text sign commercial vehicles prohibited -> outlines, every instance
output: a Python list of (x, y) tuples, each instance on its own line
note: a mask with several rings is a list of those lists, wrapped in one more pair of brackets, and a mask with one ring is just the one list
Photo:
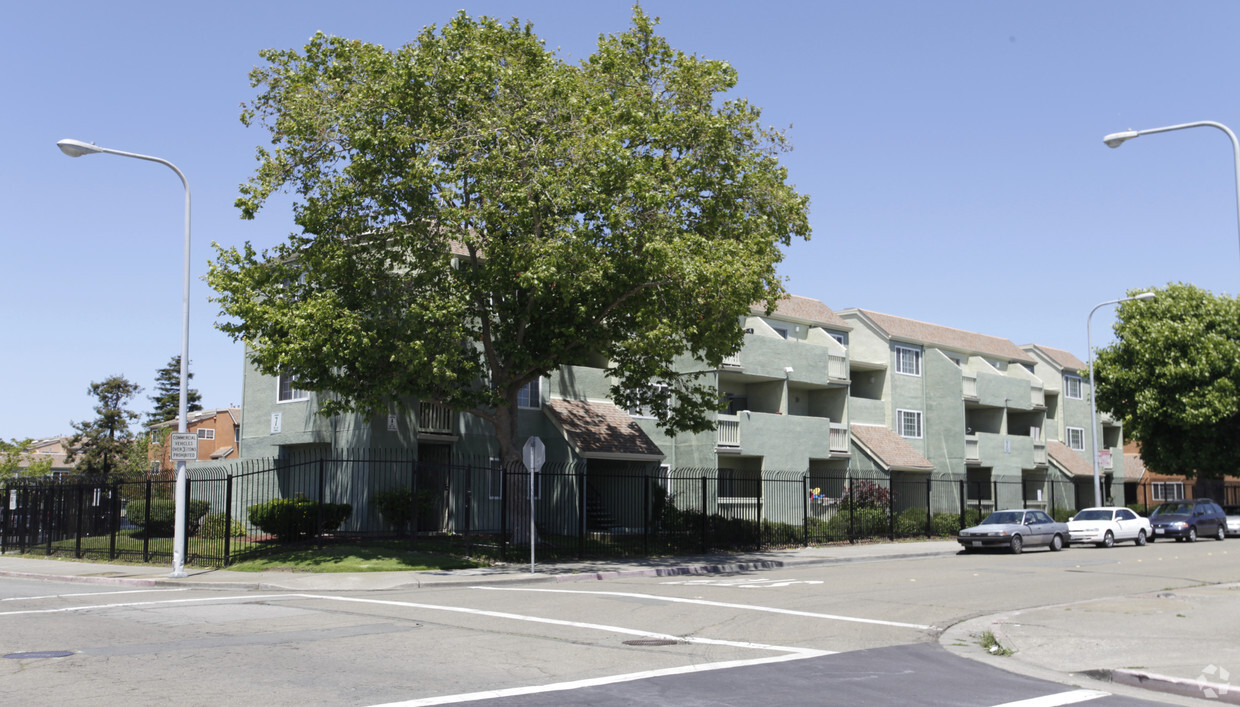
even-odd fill
[(171, 443), (170, 457), (171, 461), (192, 461), (197, 460), (198, 450), (198, 438), (196, 433), (171, 433)]

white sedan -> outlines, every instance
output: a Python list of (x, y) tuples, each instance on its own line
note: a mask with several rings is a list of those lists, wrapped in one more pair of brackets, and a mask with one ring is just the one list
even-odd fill
[(1138, 546), (1145, 545), (1151, 534), (1151, 528), (1149, 520), (1124, 507), (1099, 507), (1084, 509), (1068, 520), (1068, 525), (1071, 543), (1092, 543), (1100, 547), (1111, 547), (1117, 542), (1132, 540)]

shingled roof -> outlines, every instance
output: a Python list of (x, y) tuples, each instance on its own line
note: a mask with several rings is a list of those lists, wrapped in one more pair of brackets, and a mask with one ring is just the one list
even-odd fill
[(553, 398), (546, 403), (546, 410), (579, 455), (584, 458), (625, 459), (663, 459), (664, 453), (645, 433), (627, 412), (609, 402), (559, 399)]
[(851, 436), (863, 450), (886, 470), (907, 471), (931, 471), (935, 468), (933, 464), (913, 448), (909, 442), (885, 426), (854, 424), (850, 426)]
[(1008, 339), (976, 333), (861, 309), (854, 310), (866, 317), (884, 332), (888, 337), (988, 355), (1005, 360), (1027, 363), (1036, 363), (1028, 354)]
[(1048, 456), (1053, 463), (1062, 470), (1072, 476), (1081, 477), (1086, 476), (1093, 477), (1093, 468), (1087, 459), (1061, 442), (1055, 441), (1048, 441), (1047, 446)]
[(1030, 345), (1030, 347), (1038, 350), (1051, 361), (1062, 369), (1074, 372), (1087, 370), (1088, 365), (1073, 354), (1067, 351), (1039, 345)]
[[(812, 323), (823, 324), (836, 328), (851, 330), (851, 326), (842, 318), (823, 303), (816, 299), (794, 295), (788, 295), (776, 302), (774, 313), (780, 317)], [(758, 314), (765, 312), (767, 302), (763, 301), (752, 306), (751, 311)]]

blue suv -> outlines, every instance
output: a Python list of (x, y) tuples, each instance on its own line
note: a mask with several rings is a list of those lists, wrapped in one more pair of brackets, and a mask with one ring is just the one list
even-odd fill
[(1166, 502), (1156, 508), (1149, 518), (1152, 531), (1149, 541), (1164, 538), (1174, 538), (1179, 541), (1195, 542), (1198, 536), (1215, 538), (1220, 541), (1226, 537), (1226, 515), (1220, 506), (1209, 499), (1197, 499)]

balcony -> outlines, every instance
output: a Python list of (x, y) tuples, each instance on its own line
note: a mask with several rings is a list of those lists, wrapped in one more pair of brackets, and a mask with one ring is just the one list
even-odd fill
[(831, 423), (830, 428), (830, 438), (829, 449), (832, 454), (847, 454), (849, 451), (849, 430), (847, 425), (839, 423)]
[(453, 418), (451, 408), (441, 403), (421, 401), (419, 405), (418, 420), (418, 430), (420, 434), (449, 435), (453, 434), (452, 422)]
[(829, 354), (828, 361), (828, 377), (834, 380), (849, 380), (847, 357), (841, 355)]
[(837, 439), (843, 453), (847, 451), (847, 427), (839, 424), (840, 432), (836, 432), (837, 425), (832, 425), (830, 418), (744, 411), (734, 415), (718, 414), (717, 421), (716, 454), (737, 454), (742, 452), (748, 456), (778, 456), (794, 445), (805, 450), (809, 457), (828, 458), (834, 450), (832, 442)]
[(741, 443), (740, 432), (740, 423), (737, 415), (731, 415), (719, 414), (717, 422), (718, 435), (717, 440), (717, 447), (729, 450), (734, 450), (739, 452)]
[(975, 375), (965, 374), (962, 375), (963, 391), (963, 398), (973, 400), (977, 399), (978, 395), (977, 388), (977, 378)]

